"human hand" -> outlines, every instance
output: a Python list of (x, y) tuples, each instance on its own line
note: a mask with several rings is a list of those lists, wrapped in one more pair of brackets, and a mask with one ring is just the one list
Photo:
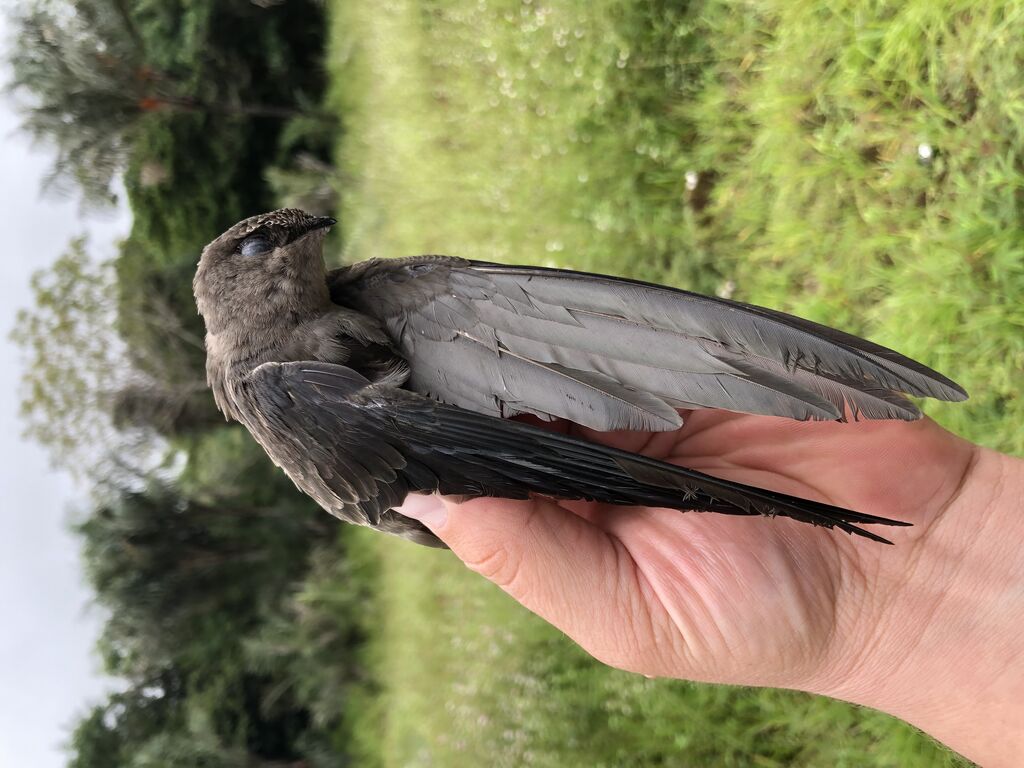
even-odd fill
[[(1009, 721), (999, 730), (1000, 717), (1015, 717), (997, 704), (1024, 686), (1024, 673), (1004, 675), (1008, 654), (1023, 654), (1019, 638), (1024, 632), (1024, 568), (1020, 554), (1006, 542), (1023, 537), (1020, 516), (1012, 516), (1014, 479), (1024, 478), (1023, 463), (974, 446), (926, 420), (915, 422), (806, 423), (714, 411), (695, 411), (675, 433), (603, 435), (580, 429), (582, 436), (729, 479), (914, 523), (914, 528), (887, 530), (897, 546), (889, 547), (779, 518), (773, 520), (535, 499), (528, 502), (479, 499), (460, 504), (434, 497), (410, 497), (401, 511), (424, 522), (464, 561), (609, 665), (646, 674), (709, 681), (796, 688), (868, 704), (908, 719), (978, 760), (973, 739), (960, 739), (955, 701), (976, 718), (980, 702), (962, 689), (984, 691), (994, 708), (979, 727), (992, 729), (991, 745), (1015, 730)], [(971, 665), (950, 664), (952, 655), (970, 654)], [(997, 762), (998, 751), (982, 755)]]

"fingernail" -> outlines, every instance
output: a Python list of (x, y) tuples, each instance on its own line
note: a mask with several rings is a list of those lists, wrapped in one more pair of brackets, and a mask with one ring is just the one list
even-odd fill
[(443, 526), (447, 517), (447, 510), (446, 506), (440, 497), (435, 495), (409, 494), (404, 502), (400, 507), (396, 507), (395, 511), (405, 516), (416, 520), (422, 523), (430, 529), (435, 530)]

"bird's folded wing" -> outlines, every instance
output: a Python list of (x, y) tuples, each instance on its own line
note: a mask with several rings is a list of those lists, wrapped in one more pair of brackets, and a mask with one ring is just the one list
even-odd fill
[(508, 266), (437, 256), (367, 262), (332, 272), (328, 277), (335, 300), (381, 319), (413, 369), (410, 385), (419, 392), (481, 412), (505, 416), (523, 413), (562, 417), (598, 429), (665, 430), (679, 425), (676, 407), (710, 407), (803, 419), (881, 418), (916, 419), (921, 412), (900, 393), (950, 400), (964, 400), (966, 393), (946, 377), (889, 349), (815, 323), (764, 308), (640, 282), (555, 269)]
[(719, 479), (694, 471), (514, 421), (475, 413), (400, 389), (372, 383), (347, 367), (315, 362), (265, 363), (251, 374), (243, 386), (251, 403), (250, 428), (279, 465), (286, 469), (299, 487), (337, 516), (429, 542), (431, 534), (389, 511), (413, 491), (525, 499), (532, 492), (564, 499), (590, 499), (609, 503), (681, 508), (744, 515), (780, 515), (885, 541), (859, 524), (901, 524), (894, 521)]

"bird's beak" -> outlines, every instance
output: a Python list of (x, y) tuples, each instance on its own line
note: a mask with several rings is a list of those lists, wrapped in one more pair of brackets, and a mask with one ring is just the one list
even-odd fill
[(332, 217), (312, 217), (298, 231), (298, 233), (294, 236), (293, 241), (301, 239), (313, 232), (326, 229), (336, 224), (337, 220)]
[(310, 231), (325, 228), (331, 227), (337, 223), (336, 219), (332, 217), (317, 217), (310, 223)]

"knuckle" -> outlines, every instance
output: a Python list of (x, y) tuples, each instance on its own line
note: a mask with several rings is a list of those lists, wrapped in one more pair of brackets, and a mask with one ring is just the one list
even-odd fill
[(466, 564), (472, 570), (478, 573), (494, 583), (505, 591), (513, 592), (521, 570), (521, 558), (513, 556), (507, 549), (497, 548), (467, 560)]

